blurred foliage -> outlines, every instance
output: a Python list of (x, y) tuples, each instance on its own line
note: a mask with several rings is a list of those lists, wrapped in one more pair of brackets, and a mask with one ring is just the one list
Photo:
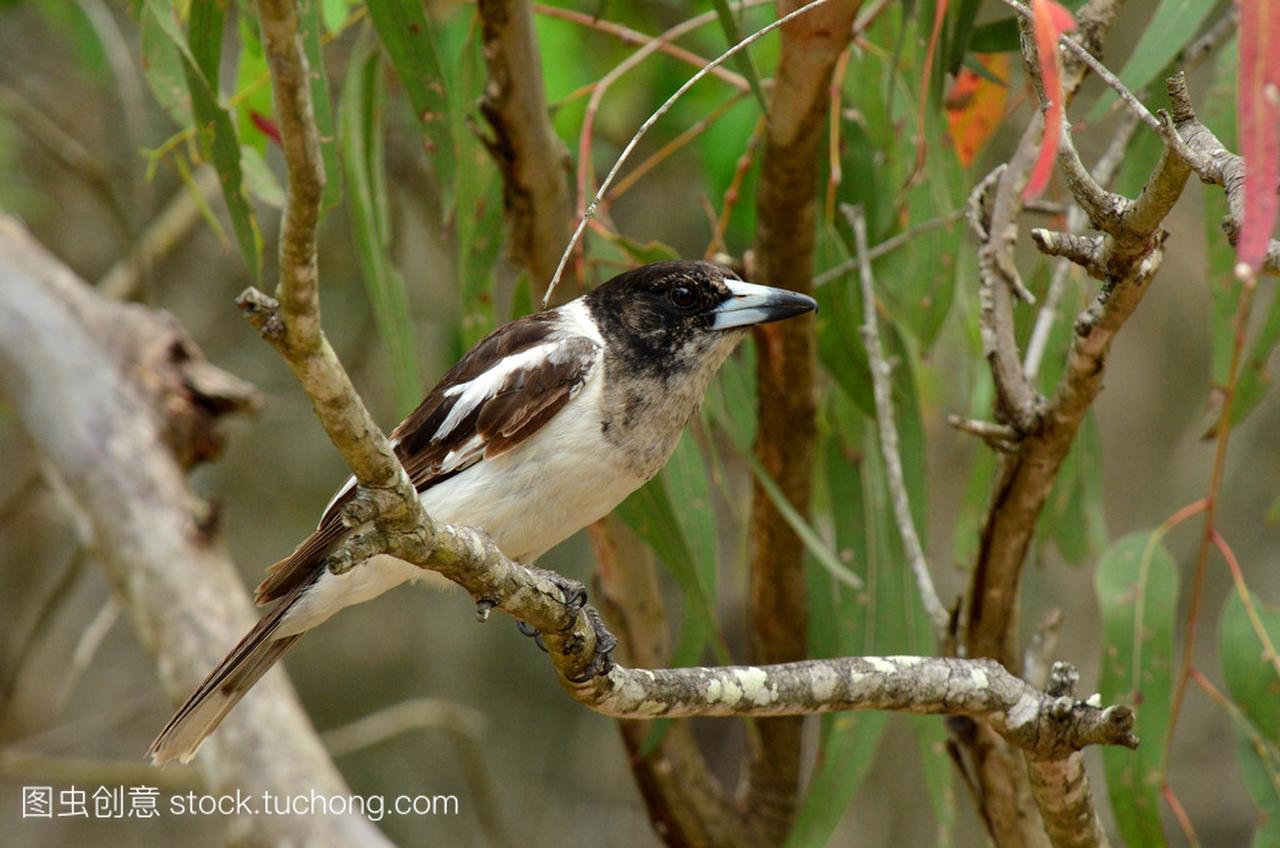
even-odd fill
[[(326, 173), (325, 209), (342, 208), (390, 373), (395, 408), (405, 413), (423, 393), (424, 355), (415, 287), (397, 267), (396, 197), (408, 194), (388, 178), (390, 133), (418, 134), (411, 146), (425, 175), (423, 203), (451, 265), (432, 269), (455, 295), (457, 316), (444, 347), (455, 357), (499, 323), (533, 308), (529, 281), (501, 263), (503, 186), (481, 138), (486, 131), (476, 105), (487, 81), (474, 5), (399, 0), (301, 0), (299, 8)], [(818, 177), (817, 274), (849, 262), (852, 239), (838, 206), (861, 205), (873, 245), (954, 212), (987, 167), (1014, 109), (1025, 115), (1026, 88), (1016, 54), (1018, 28), (998, 2), (888, 3), (849, 53), (832, 88), (833, 115)], [(856, 272), (844, 272), (819, 287), (818, 350), (823, 373), (813, 515), (791, 515), (808, 548), (809, 642), (814, 656), (934, 653), (935, 646), (894, 524), (876, 434)], [(1106, 542), (1099, 426), (1091, 415), (1064, 465), (1040, 520), (1038, 542), (1074, 566), (1096, 565), (1103, 701), (1138, 703), (1142, 749), (1103, 751), (1108, 792), (1119, 832), (1130, 845), (1164, 844), (1161, 805), (1177, 625), (1178, 573), (1158, 530)], [(129, 5), (145, 80), (172, 133), (146, 139), (150, 173), (208, 160), (217, 170), (226, 222), (252, 278), (263, 276), (263, 226), (282, 202), (284, 178), (263, 51), (250, 1), (133, 0)], [(722, 603), (744, 584), (744, 480), (763, 473), (750, 462), (756, 410), (754, 346), (747, 343), (725, 367), (698, 418), (662, 474), (620, 507), (619, 514), (663, 562), (682, 604), (673, 663), (730, 662), (740, 621)], [(750, 80), (751, 97), (711, 80), (699, 85), (656, 126), (631, 168), (712, 113), (720, 117), (646, 176), (663, 200), (638, 214), (629, 195), (611, 199), (586, 242), (584, 279), (566, 275), (565, 289), (597, 283), (630, 263), (701, 252), (713, 242), (712, 218), (727, 214), (723, 245), (737, 257), (752, 246), (759, 162), (750, 145), (761, 111), (761, 80), (777, 65), (777, 38), (770, 37), (730, 66)], [(953, 218), (873, 262), (910, 505), (938, 572), (948, 565), (929, 544), (929, 451), (952, 383), (962, 383), (969, 417), (988, 416), (992, 393), (975, 328), (974, 270), (963, 223)], [(587, 150), (596, 174), (605, 172), (647, 113), (692, 73), (691, 66), (657, 54), (613, 85), (590, 138), (580, 139), (589, 87), (635, 49), (589, 25), (592, 16), (655, 35), (680, 22), (687, 11), (673, 4), (575, 4), (556, 2), (589, 16), (587, 24), (539, 14), (536, 24), (555, 129), (571, 150)], [(1234, 594), (1220, 617), (1220, 654), (1244, 781), (1265, 822), (1254, 845), (1277, 845), (1280, 799), (1275, 668), (1259, 661), (1258, 633)], [(819, 756), (789, 846), (822, 845), (832, 836), (872, 769), (889, 720), (882, 712), (823, 716)], [(1219, 4), (1206, 0), (1161, 0), (1123, 66), (1120, 76), (1161, 106), (1158, 80)], [(1214, 382), (1225, 385), (1239, 297), (1231, 251), (1218, 228), (1226, 207), (1219, 191), (1205, 196)], [(924, 790), (942, 843), (950, 842), (956, 819), (954, 777), (942, 721), (913, 718)], [(959, 472), (968, 482), (948, 521), (954, 561), (971, 564), (997, 468), (989, 450), (975, 450)], [(1236, 394), (1233, 424), (1258, 406), (1268, 390), (1267, 363), (1280, 337), (1280, 298), (1273, 288), (1253, 334)], [(31, 0), (93, 78), (108, 78), (107, 48), (79, 2)], [(714, 1), (707, 23), (680, 44), (707, 59), (772, 18), (773, 8)], [(1229, 146), (1234, 143), (1236, 60), (1231, 42), (1212, 61), (1202, 117)], [(1094, 285), (1073, 274), (1040, 371), (1039, 388), (1049, 394), (1062, 374), (1074, 314), (1091, 299)], [(1154, 134), (1138, 130), (1116, 186), (1135, 196), (1161, 149)], [(946, 9), (930, 78), (922, 81), (925, 47), (938, 9)], [(1038, 295), (1048, 286), (1049, 264), (1034, 258), (1024, 277)], [(984, 93), (957, 97), (948, 84), (959, 73)], [(664, 172), (673, 162), (697, 180), (673, 187)], [(1019, 310), (1018, 336), (1025, 346), (1036, 312)], [(1106, 118), (1110, 98), (1104, 94), (1088, 112), (1091, 124)], [(1261, 615), (1273, 644), (1280, 636), (1275, 612)], [(0, 161), (7, 163), (7, 129), (0, 126)], [(709, 216), (683, 214), (703, 200)]]

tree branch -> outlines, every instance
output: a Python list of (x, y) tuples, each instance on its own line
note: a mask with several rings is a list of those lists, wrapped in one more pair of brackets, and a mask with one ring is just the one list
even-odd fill
[[(1228, 203), (1228, 215), (1222, 226), (1231, 244), (1235, 244), (1243, 218), (1244, 164), (1243, 158), (1227, 149), (1211, 130), (1197, 118), (1186, 87), (1185, 75), (1181, 71), (1166, 82), (1171, 102), (1171, 114), (1167, 116), (1163, 134), (1171, 148), (1175, 150), (1204, 182), (1224, 188)], [(1280, 275), (1280, 241), (1271, 239), (1261, 274)]]
[[(750, 827), (711, 771), (688, 722), (675, 722), (667, 727), (656, 747), (648, 744), (655, 729), (649, 721), (620, 720), (619, 726), (630, 764), (653, 827), (667, 844), (679, 846), (722, 846), (728, 848), (769, 845), (756, 830)], [(661, 668), (670, 662), (669, 626), (653, 555), (621, 522), (598, 522), (590, 528), (603, 615), (620, 634), (619, 651), (623, 660), (642, 668)]]
[[(1046, 102), (1033, 40), (1024, 26), (1023, 61), (1041, 99), (1041, 109), (1033, 117), (1008, 168), (994, 174), (975, 191), (969, 220), (980, 240), (983, 336), (997, 388), (997, 419), (1015, 426), (1021, 437), (1014, 451), (1004, 455), (990, 506), (981, 531), (979, 551), (972, 578), (965, 638), (969, 656), (994, 656), (1010, 666), (1017, 662), (1017, 612), (1021, 569), (1043, 505), (1088, 408), (1100, 389), (1105, 357), (1111, 340), (1136, 306), (1161, 259), (1159, 223), (1181, 191), (1187, 171), (1166, 154), (1137, 202), (1118, 204), (1092, 180), (1076, 157), (1069, 126), (1064, 125), (1061, 157), (1074, 198), (1105, 234), (1095, 255), (1089, 243), (1040, 233), (1040, 243), (1060, 246), (1071, 258), (1089, 258), (1089, 268), (1107, 277), (1096, 303), (1077, 320), (1066, 371), (1052, 399), (1046, 402), (1035, 392), (1018, 355), (1012, 308), (1017, 274), (1013, 260), (1021, 186), (1037, 151)], [(985, 728), (979, 726), (970, 741), (984, 812), (999, 845), (1027, 845), (1044, 839), (1027, 801), (1033, 796), (1044, 817), (1049, 836), (1060, 837), (1064, 810), (1077, 810), (1088, 802), (1088, 793), (1066, 797), (1063, 793), (1085, 785), (1077, 764), (1060, 762), (1040, 773), (1038, 788), (1028, 787), (1016, 757)], [(1088, 54), (1097, 54), (1118, 10), (1119, 0), (1093, 0), (1080, 9), (1078, 39)], [(1081, 51), (1073, 51), (1064, 66), (1063, 95), (1070, 101), (1094, 61), (1081, 61)]]
[(897, 430), (894, 420), (890, 367), (885, 356), (878, 329), (877, 304), (867, 241), (865, 221), (861, 209), (844, 205), (842, 211), (850, 221), (855, 237), (855, 247), (860, 266), (860, 278), (864, 324), (861, 330), (871, 372), (880, 446), (897, 526), (909, 564), (915, 576), (921, 601), (933, 627), (936, 645), (945, 645), (950, 637), (950, 616), (938, 597), (915, 525), (905, 485)]
[(560, 248), (569, 238), (572, 209), (567, 180), (570, 168), (569, 154), (551, 126), (529, 0), (478, 0), (489, 81), (479, 108), (494, 132), (487, 145), (502, 172), (508, 258), (529, 270), (533, 292), (539, 296), (557, 268)]
[[(246, 385), (208, 364), (172, 318), (139, 307), (106, 301), (40, 248), (11, 218), (0, 218), (0, 348), (0, 384), (23, 426), (75, 501), (87, 539), (169, 695), (179, 703), (254, 620), (236, 569), (217, 538), (213, 513), (185, 486), (184, 468), (216, 454), (221, 442), (214, 428), (217, 417), (253, 402)], [(211, 792), (350, 793), (325, 753), (284, 675), (268, 675), (209, 743), (197, 766)], [(310, 843), (364, 845), (388, 845), (375, 827), (361, 817), (244, 817), (229, 819), (229, 840), (257, 844)]]
[[(769, 103), (758, 188), (755, 268), (747, 270), (764, 282), (805, 293), (811, 292), (819, 149), (829, 103), (828, 88), (839, 55), (849, 43), (858, 2), (831, 3), (781, 28), (781, 52)], [(816, 329), (812, 320), (767, 325), (756, 330), (758, 394), (770, 402), (760, 404), (755, 453), (763, 468), (801, 515), (808, 511), (816, 436)], [(749, 610), (752, 662), (773, 663), (798, 660), (806, 656), (806, 606), (803, 545), (757, 481), (753, 480), (749, 544)], [(774, 842), (782, 842), (793, 816), (799, 784), (802, 722), (793, 719), (758, 723), (758, 737), (752, 741), (744, 804)], [(803, 3), (789, 0), (778, 5), (779, 14), (790, 13)]]

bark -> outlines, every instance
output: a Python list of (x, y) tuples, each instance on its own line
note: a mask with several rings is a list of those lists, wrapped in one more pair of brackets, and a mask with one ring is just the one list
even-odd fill
[[(31, 439), (72, 498), (86, 542), (101, 565), (174, 704), (178, 704), (254, 622), (248, 597), (217, 535), (214, 513), (185, 486), (184, 468), (215, 455), (221, 442), (213, 426), (220, 415), (252, 404), (251, 388), (207, 363), (174, 320), (163, 314), (102, 299), (30, 239), (17, 223), (5, 217), (0, 224), (0, 386)], [(209, 792), (350, 794), (324, 751), (284, 674), (274, 673), (232, 713), (197, 764)], [(375, 826), (360, 817), (287, 817), (259, 815), (229, 818), (227, 842), (244, 845), (317, 844), (388, 845)]]
[[(819, 151), (828, 104), (827, 93), (835, 63), (848, 43), (859, 2), (838, 2), (817, 9), (781, 28), (781, 54), (770, 99), (757, 200), (757, 238), (754, 274), (760, 282), (802, 292), (811, 292)], [(759, 395), (762, 399), (755, 452), (763, 467), (798, 511), (808, 512), (816, 437), (816, 331), (814, 322), (806, 320), (767, 325), (757, 330)], [(757, 482), (753, 487), (749, 548), (749, 594), (752, 661), (758, 663), (797, 661), (806, 655), (806, 605), (802, 544)], [(802, 720), (788, 719), (760, 722), (751, 746), (744, 805), (775, 842), (783, 839), (794, 816), (799, 785)], [(780, 16), (804, 4), (791, 0), (778, 4)]]
[(480, 106), (494, 134), (486, 143), (502, 173), (508, 256), (512, 262), (528, 270), (535, 299), (539, 298), (556, 269), (561, 252), (571, 233), (572, 211), (567, 179), (570, 169), (569, 155), (552, 126), (545, 93), (531, 7), (527, 0), (482, 0), (478, 3), (489, 80)]

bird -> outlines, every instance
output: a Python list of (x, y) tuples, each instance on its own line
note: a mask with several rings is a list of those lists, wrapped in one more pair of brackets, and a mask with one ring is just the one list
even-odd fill
[[(726, 266), (707, 261), (673, 260), (644, 265), (624, 272), (566, 304), (521, 317), (492, 331), (457, 362), (389, 438), (428, 515), (441, 522), (473, 526), (485, 532), (508, 558), (526, 565), (583, 527), (603, 517), (662, 469), (716, 372), (751, 327), (815, 311), (817, 303), (807, 295), (747, 282)], [(306, 633), (345, 607), (368, 601), (399, 584), (441, 576), (382, 553), (338, 575), (327, 566), (327, 557), (358, 527), (349, 527), (343, 509), (359, 491), (354, 476), (347, 479), (326, 506), (316, 530), (288, 556), (268, 568), (254, 601), (273, 605), (174, 714), (146, 752), (156, 766), (175, 758), (185, 763), (254, 684)]]

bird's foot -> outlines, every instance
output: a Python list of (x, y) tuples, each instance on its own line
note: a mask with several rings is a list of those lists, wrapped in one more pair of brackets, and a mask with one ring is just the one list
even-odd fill
[(614, 666), (611, 655), (612, 650), (617, 647), (618, 640), (607, 628), (600, 613), (593, 607), (587, 606), (585, 612), (595, 634), (595, 649), (591, 662), (580, 677), (574, 678), (571, 682), (580, 683), (585, 682), (597, 676), (608, 673)]
[[(552, 583), (560, 590), (570, 622), (569, 629), (575, 624), (579, 613), (584, 611), (595, 635), (595, 649), (591, 662), (579, 677), (573, 678), (571, 682), (584, 682), (611, 669), (613, 665), (610, 653), (617, 645), (617, 639), (606, 627), (598, 611), (587, 604), (588, 596), (585, 586), (580, 582), (551, 571), (539, 569), (533, 569)], [(548, 648), (541, 632), (536, 628), (522, 621), (517, 621), (517, 626), (521, 633), (534, 639), (535, 643), (542, 651), (547, 652)]]

